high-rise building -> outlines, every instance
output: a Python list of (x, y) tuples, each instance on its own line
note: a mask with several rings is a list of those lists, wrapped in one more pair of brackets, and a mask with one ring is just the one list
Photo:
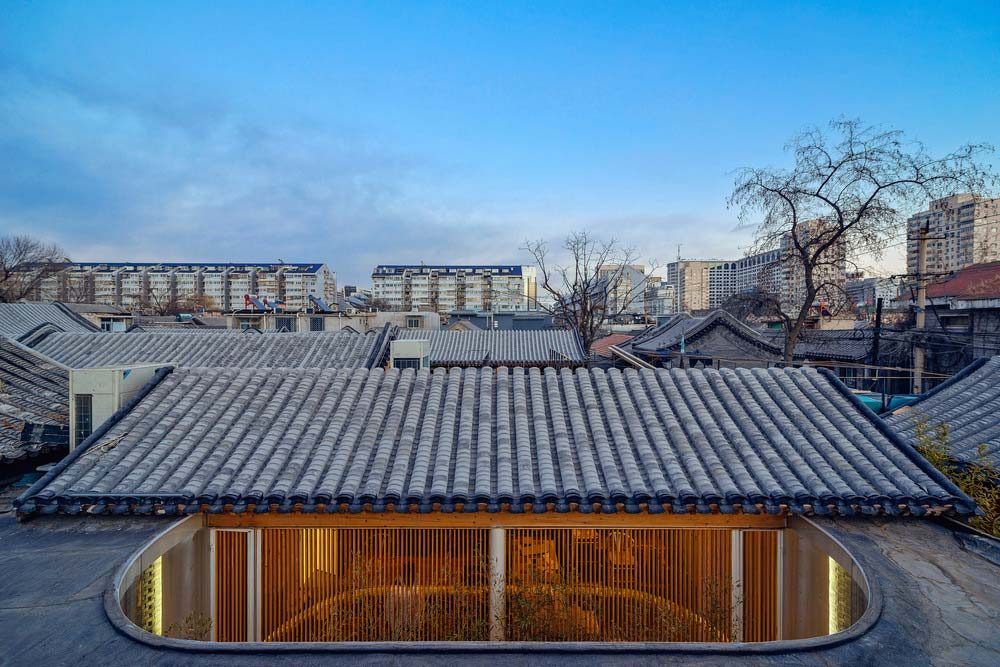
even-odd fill
[(209, 310), (229, 311), (243, 307), (245, 294), (254, 295), (269, 302), (282, 301), (286, 310), (302, 310), (308, 308), (310, 296), (332, 301), (336, 295), (336, 275), (324, 264), (154, 263), (71, 263), (61, 270), (48, 275), (39, 282), (34, 299), (97, 303), (129, 309), (159, 308), (172, 303), (198, 304)]
[(781, 266), (781, 251), (777, 249), (746, 256), (736, 261), (736, 293), (745, 293), (758, 290), (771, 294), (780, 294), (784, 272)]
[[(847, 278), (846, 241), (842, 237), (824, 250), (814, 267), (812, 276), (813, 284), (820, 288), (815, 301), (832, 306), (841, 305), (844, 300), (844, 288)], [(789, 233), (782, 238), (780, 250), (783, 272), (781, 294), (782, 308), (789, 312), (794, 312), (800, 308), (806, 296), (805, 268), (801, 260), (795, 252), (793, 236)], [(799, 223), (795, 232), (802, 247), (821, 244), (822, 235), (828, 231), (827, 223), (822, 218)]]
[(736, 262), (717, 260), (681, 260), (667, 264), (667, 282), (673, 286), (675, 294), (676, 312), (695, 312), (717, 308), (736, 292)]
[(914, 275), (918, 272), (918, 254), (920, 230), (924, 228), (928, 231), (927, 254), (927, 272), (932, 273), (947, 273), (972, 265), (1000, 260), (1000, 199), (988, 199), (972, 194), (959, 194), (932, 201), (928, 210), (913, 215), (907, 222), (907, 269), (909, 274)]
[(445, 315), (454, 310), (469, 310), (481, 312), (520, 311), (537, 309), (537, 271), (535, 267), (510, 265), (378, 265), (372, 272), (372, 299), (383, 302), (392, 310), (399, 311), (427, 310)]
[(676, 300), (674, 286), (659, 276), (648, 276), (644, 295), (644, 314), (653, 317), (674, 313)]
[(632, 264), (623, 266), (619, 264), (605, 264), (595, 268), (599, 279), (608, 283), (607, 308), (610, 313), (637, 314), (643, 314), (645, 310), (644, 298), (648, 279), (648, 268), (641, 264)]
[[(805, 290), (804, 269), (792, 252), (791, 236), (786, 234), (779, 248), (750, 255), (734, 261), (718, 260), (682, 260), (667, 264), (667, 282), (674, 287), (677, 312), (705, 311), (718, 308), (735, 295), (759, 290), (775, 296), (785, 307), (796, 309), (804, 298)], [(846, 278), (845, 243), (837, 243), (824, 255), (826, 259), (813, 274), (818, 282), (835, 284), (842, 287)], [(819, 231), (820, 221), (810, 221), (799, 226), (799, 236), (805, 243)], [(820, 296), (820, 300), (833, 301), (835, 290), (825, 289)]]

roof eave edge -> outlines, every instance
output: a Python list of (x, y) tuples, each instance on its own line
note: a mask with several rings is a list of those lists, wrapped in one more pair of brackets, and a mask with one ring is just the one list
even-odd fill
[[(173, 371), (173, 366), (166, 366), (157, 369), (151, 379), (124, 405), (115, 412), (82, 443), (60, 461), (48, 472), (27, 489), (13, 501), (14, 508), (19, 508), (33, 496), (43, 489), (72, 463), (86, 452), (133, 409), (168, 375)], [(23, 521), (30, 515), (26, 513), (18, 512), (18, 518)]]

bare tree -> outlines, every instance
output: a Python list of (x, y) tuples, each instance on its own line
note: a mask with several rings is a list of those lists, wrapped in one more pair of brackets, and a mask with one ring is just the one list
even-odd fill
[(60, 247), (53, 244), (46, 244), (28, 235), (10, 235), (0, 237), (0, 302), (13, 302), (30, 297), (45, 278), (52, 274), (65, 268), (69, 261)]
[(214, 302), (210, 297), (193, 293), (176, 294), (172, 289), (154, 289), (150, 288), (145, 291), (145, 295), (137, 304), (140, 310), (147, 314), (159, 316), (174, 315), (182, 313), (194, 313), (214, 309)]
[(387, 300), (380, 298), (373, 298), (368, 300), (367, 305), (371, 310), (379, 312), (386, 312), (394, 310), (392, 306)]
[(537, 300), (537, 306), (578, 333), (585, 349), (589, 350), (604, 324), (624, 314), (635, 300), (642, 297), (647, 286), (646, 278), (629, 286), (625, 279), (627, 270), (636, 263), (637, 253), (633, 248), (624, 246), (613, 238), (607, 241), (599, 241), (586, 232), (573, 232), (565, 239), (562, 248), (568, 254), (565, 263), (553, 263), (546, 241), (527, 241), (524, 249), (532, 255), (538, 267), (540, 289), (552, 298), (552, 306)]
[(801, 288), (794, 301), (768, 306), (786, 321), (785, 362), (791, 362), (798, 336), (819, 299), (839, 288), (830, 267), (842, 257), (879, 256), (904, 227), (906, 216), (926, 204), (928, 200), (960, 192), (980, 192), (997, 181), (979, 160), (993, 148), (984, 144), (970, 144), (939, 157), (932, 157), (920, 143), (908, 141), (900, 131), (864, 125), (858, 120), (831, 121), (828, 133), (814, 127), (801, 133), (785, 147), (795, 157), (792, 169), (748, 168), (737, 174), (729, 205), (738, 209), (742, 223), (756, 226), (756, 252), (780, 249), (784, 271), (792, 271)]

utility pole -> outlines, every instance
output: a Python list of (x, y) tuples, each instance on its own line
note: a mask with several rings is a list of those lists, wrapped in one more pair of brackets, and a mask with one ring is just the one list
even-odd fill
[(923, 390), (923, 375), (925, 368), (925, 350), (923, 346), (922, 336), (925, 328), (926, 302), (926, 287), (927, 283), (926, 274), (928, 235), (928, 228), (924, 226), (919, 230), (917, 279), (916, 332), (916, 342), (914, 352), (914, 367), (912, 387), (912, 394), (921, 394)]
[[(876, 309), (872, 348), (870, 364), (873, 367), (872, 372), (873, 380), (877, 381), (879, 374), (879, 356), (880, 338), (882, 323), (883, 297), (878, 297), (876, 301)], [(886, 408), (885, 401), (885, 383), (883, 380), (882, 405), (883, 412)]]

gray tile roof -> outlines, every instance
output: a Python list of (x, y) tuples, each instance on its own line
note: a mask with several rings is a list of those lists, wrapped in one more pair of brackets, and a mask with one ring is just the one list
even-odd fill
[[(686, 314), (679, 314), (663, 323), (644, 332), (634, 338), (630, 346), (634, 352), (655, 356), (678, 352), (682, 333), (688, 348), (695, 347), (701, 336), (716, 327), (724, 327), (748, 344), (777, 360), (782, 358), (785, 335), (784, 330), (761, 329), (750, 327), (724, 310), (716, 310), (704, 316), (696, 317)], [(843, 330), (803, 330), (796, 345), (795, 359), (838, 360), (853, 362), (866, 361), (871, 353), (874, 330), (870, 328)], [(893, 358), (909, 346), (908, 341), (904, 341), (899, 333), (886, 331), (882, 337), (880, 347), (880, 358), (885, 359)], [(711, 357), (714, 350), (703, 348), (699, 352)]]
[(949, 447), (956, 459), (968, 461), (974, 459), (980, 446), (985, 445), (985, 456), (995, 465), (1000, 466), (1000, 356), (978, 360), (958, 374), (925, 394), (918, 400), (886, 417), (885, 421), (902, 437), (910, 441), (914, 441), (917, 425), (923, 420), (931, 427), (941, 423), (949, 425)]
[(72, 368), (94, 367), (141, 363), (168, 363), (180, 366), (213, 366), (241, 368), (307, 367), (316, 368), (361, 368), (371, 363), (369, 358), (380, 338), (379, 333), (357, 334), (346, 332), (282, 333), (247, 334), (226, 330), (177, 332), (169, 331), (88, 334), (80, 333), (52, 333), (32, 346), (38, 351)]
[(153, 330), (170, 329), (180, 331), (198, 331), (216, 329), (226, 329), (226, 317), (195, 316), (188, 320), (178, 321), (176, 317), (170, 316), (134, 316), (131, 331), (138, 330)]
[[(826, 359), (854, 362), (866, 362), (870, 359), (874, 336), (874, 327), (864, 328), (816, 330), (803, 330), (796, 345), (796, 358), (821, 360)], [(884, 364), (901, 356), (908, 358), (910, 342), (907, 336), (901, 332), (884, 329), (880, 341), (880, 360)], [(784, 331), (762, 330), (761, 335), (768, 339), (776, 346), (783, 347), (785, 338)]]
[(500, 369), (374, 370), (249, 370), (201, 368), (169, 372), (122, 420), (97, 433), (19, 499), (20, 511), (114, 512), (195, 511), (204, 503), (214, 512), (234, 503), (236, 511), (267, 511), (270, 503), (285, 511), (302, 502), (304, 512), (371, 502), (377, 512), (387, 503), (429, 511), (436, 502), (447, 512), (456, 502), (497, 512), (507, 502), (515, 512), (533, 508), (591, 511), (591, 503), (603, 503), (607, 512), (623, 502), (625, 511), (703, 511), (780, 511), (784, 504), (792, 513), (923, 513), (922, 505), (969, 513), (972, 502), (850, 395), (831, 373), (809, 369), (673, 370)]
[(575, 332), (563, 329), (551, 330), (450, 331), (445, 330), (398, 329), (397, 339), (430, 339), (430, 354), (432, 366), (568, 366), (583, 365), (586, 361), (586, 355)]
[(130, 315), (130, 313), (122, 308), (115, 306), (105, 304), (89, 303), (59, 302), (65, 307), (74, 312), (81, 314)]
[(13, 303), (0, 303), (0, 337), (7, 337), (17, 339), (46, 324), (54, 325), (59, 331), (74, 332), (96, 332), (98, 328), (71, 310), (59, 303), (37, 302), (17, 302)]
[(68, 447), (68, 371), (8, 339), (0, 338), (0, 464), (16, 462), (45, 453), (61, 451)]

